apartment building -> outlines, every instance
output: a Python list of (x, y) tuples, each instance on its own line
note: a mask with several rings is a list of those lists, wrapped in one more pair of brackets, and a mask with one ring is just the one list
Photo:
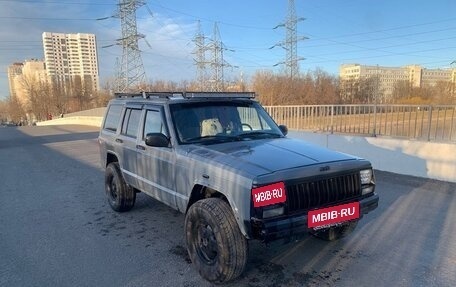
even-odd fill
[(373, 89), (373, 92), (379, 102), (386, 102), (392, 95), (396, 84), (401, 81), (406, 81), (413, 87), (418, 87), (433, 86), (442, 81), (456, 83), (456, 69), (427, 69), (417, 65), (412, 65), (401, 67), (367, 66), (369, 65), (351, 64), (344, 64), (340, 66), (339, 74), (342, 90), (346, 89), (348, 85), (358, 81), (371, 79), (375, 81)]
[(16, 81), (17, 76), (22, 75), (22, 73), (23, 63), (17, 63), (19, 62), (9, 65), (7, 71), (8, 75), (9, 91), (10, 96), (15, 97), (17, 88)]
[(15, 96), (22, 106), (27, 110), (30, 103), (29, 95), (27, 91), (29, 85), (33, 85), (39, 82), (44, 82), (48, 79), (46, 74), (45, 65), (44, 61), (35, 59), (29, 59), (31, 60), (26, 60), (22, 63), (14, 63), (8, 67), (8, 75), (10, 92), (10, 96)]
[(96, 38), (94, 34), (83, 34), (85, 33), (69, 34), (45, 32), (42, 35), (46, 69), (48, 76), (55, 78), (61, 81), (66, 81), (70, 80), (74, 82), (75, 80), (80, 79), (82, 85), (95, 91), (99, 89), (99, 80)]

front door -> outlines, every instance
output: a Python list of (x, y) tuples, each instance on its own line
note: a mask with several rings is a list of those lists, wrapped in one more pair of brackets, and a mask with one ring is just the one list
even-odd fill
[(137, 153), (138, 151), (138, 180), (142, 191), (174, 208), (176, 207), (175, 197), (176, 193), (175, 188), (175, 173), (174, 169), (175, 163), (175, 155), (172, 147), (153, 147), (145, 145), (145, 138), (148, 133), (162, 133), (169, 138), (169, 133), (165, 123), (163, 112), (163, 108), (158, 106), (149, 106), (144, 109), (144, 123), (141, 136), (138, 140)]

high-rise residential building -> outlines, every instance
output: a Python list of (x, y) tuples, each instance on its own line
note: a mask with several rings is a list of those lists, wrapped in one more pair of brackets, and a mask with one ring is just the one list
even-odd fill
[(28, 90), (31, 86), (35, 85), (41, 82), (46, 82), (48, 78), (46, 74), (45, 65), (44, 61), (35, 59), (29, 59), (31, 60), (26, 60), (22, 63), (14, 63), (8, 67), (8, 75), (10, 92), (10, 96), (15, 96), (26, 111), (29, 107), (28, 106), (30, 102)]
[(23, 63), (14, 63), (9, 66), (8, 67), (8, 76), (9, 88), (9, 92), (11, 97), (15, 97), (17, 88), (16, 86), (16, 82), (15, 80), (17, 76), (22, 75), (22, 73)]
[(99, 81), (96, 38), (94, 34), (83, 34), (85, 33), (69, 34), (45, 32), (42, 35), (47, 75), (53, 78), (62, 81), (72, 81), (73, 83), (79, 79), (83, 87), (90, 88), (95, 91), (99, 88)]
[(367, 66), (369, 65), (351, 64), (344, 64), (340, 66), (339, 75), (341, 83), (341, 90), (346, 91), (356, 83), (360, 81), (364, 81), (373, 80), (370, 84), (373, 95), (373, 97), (381, 102), (387, 101), (392, 95), (397, 83), (402, 82), (406, 82), (412, 87), (419, 87), (434, 86), (439, 82), (449, 82), (455, 84), (456, 82), (456, 69), (427, 69), (417, 65), (412, 65), (401, 67)]

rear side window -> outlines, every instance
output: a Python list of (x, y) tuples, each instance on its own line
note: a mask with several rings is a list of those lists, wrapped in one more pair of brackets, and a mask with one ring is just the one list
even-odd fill
[(122, 127), (122, 134), (124, 134), (130, 137), (136, 138), (137, 134), (142, 110), (138, 109), (131, 109), (129, 107), (126, 111)]
[(121, 113), (122, 109), (122, 105), (111, 105), (108, 110), (103, 129), (111, 131), (116, 132)]

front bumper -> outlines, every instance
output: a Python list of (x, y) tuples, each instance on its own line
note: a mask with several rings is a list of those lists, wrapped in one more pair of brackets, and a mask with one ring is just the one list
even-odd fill
[[(266, 242), (269, 241), (282, 238), (287, 238), (299, 235), (307, 232), (310, 230), (307, 226), (307, 211), (306, 213), (293, 216), (288, 216), (269, 219), (262, 219), (252, 218), (250, 222), (253, 234), (253, 238), (261, 240)], [(378, 194), (374, 193), (374, 194), (366, 198), (359, 200), (360, 206), (360, 219), (364, 215), (377, 208), (379, 199)]]

